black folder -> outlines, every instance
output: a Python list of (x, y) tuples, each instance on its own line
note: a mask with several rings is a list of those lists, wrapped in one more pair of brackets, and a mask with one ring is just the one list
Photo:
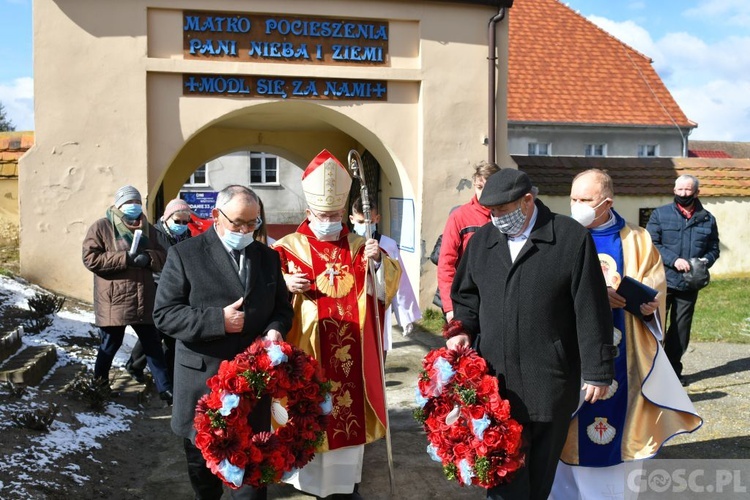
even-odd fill
[(616, 292), (626, 300), (626, 304), (624, 309), (639, 318), (643, 317), (640, 311), (640, 305), (644, 303), (648, 303), (653, 301), (658, 293), (658, 291), (628, 276), (624, 276)]

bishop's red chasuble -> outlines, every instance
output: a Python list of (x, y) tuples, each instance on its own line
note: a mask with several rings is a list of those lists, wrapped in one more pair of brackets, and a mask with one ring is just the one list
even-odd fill
[[(332, 408), (325, 441), (320, 451), (330, 450), (369, 443), (385, 436), (386, 411), (378, 349), (376, 321), (383, 327), (383, 301), (379, 302), (377, 312), (368, 291), (368, 265), (363, 255), (365, 238), (349, 233), (344, 227), (337, 241), (319, 241), (305, 220), (295, 232), (277, 241), (273, 246), (280, 254), (284, 274), (304, 273), (311, 282), (311, 288), (308, 292), (295, 294), (292, 301), (295, 314), (293, 324), (286, 340), (312, 355), (318, 360), (332, 384)], [(385, 280), (385, 304), (389, 304), (397, 292), (401, 270), (398, 262), (382, 254), (381, 267)]]

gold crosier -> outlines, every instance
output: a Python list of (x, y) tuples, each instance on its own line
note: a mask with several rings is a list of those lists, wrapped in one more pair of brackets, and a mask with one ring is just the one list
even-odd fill
[[(376, 322), (377, 342), (377, 350), (379, 358), (385, 415), (385, 429), (386, 447), (391, 496), (395, 498), (395, 480), (388, 409), (384, 369), (383, 342), (383, 336), (379, 319)], [(348, 154), (348, 164), (354, 178), (359, 180), (363, 213), (365, 220), (366, 233), (364, 237), (368, 239), (372, 238), (370, 205), (368, 189), (366, 183), (363, 163), (357, 150), (351, 149)], [(371, 285), (373, 305), (373, 310), (376, 314), (379, 309), (376, 290), (375, 267), (372, 259), (368, 259), (367, 277), (371, 278)]]

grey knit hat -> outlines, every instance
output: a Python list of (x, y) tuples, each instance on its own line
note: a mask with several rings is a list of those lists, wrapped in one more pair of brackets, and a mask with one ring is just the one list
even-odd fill
[(130, 185), (126, 185), (118, 189), (115, 195), (114, 202), (115, 207), (119, 209), (120, 207), (128, 201), (132, 200), (143, 201), (140, 193), (134, 186)]

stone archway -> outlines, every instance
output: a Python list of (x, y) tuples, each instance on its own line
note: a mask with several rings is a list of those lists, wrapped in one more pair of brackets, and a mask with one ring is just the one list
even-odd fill
[[(303, 168), (316, 155), (324, 148), (330, 150), (345, 165), (349, 150), (354, 149), (372, 156), (380, 166), (381, 174), (386, 181), (381, 183), (380, 195), (383, 200), (393, 197), (416, 198), (416, 193), (401, 162), (383, 143), (376, 133), (335, 109), (308, 102), (295, 102), (284, 101), (246, 106), (217, 117), (198, 129), (184, 143), (171, 145), (171, 159), (164, 163), (170, 152), (159, 138), (150, 139), (161, 143), (163, 147), (149, 155), (149, 194), (154, 200), (161, 189), (164, 201), (176, 196), (185, 180), (199, 166), (224, 154), (239, 150), (250, 150), (276, 154)], [(387, 206), (383, 206), (383, 216), (387, 220)], [(151, 207), (152, 213), (160, 207)]]

